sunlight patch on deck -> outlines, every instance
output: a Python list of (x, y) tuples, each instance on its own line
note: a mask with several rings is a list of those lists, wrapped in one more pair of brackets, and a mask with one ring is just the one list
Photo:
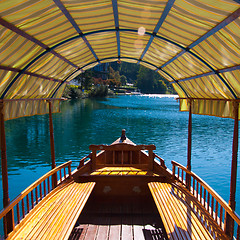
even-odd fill
[(148, 172), (143, 170), (131, 167), (103, 167), (105, 168), (98, 169), (91, 173), (90, 175), (117, 175), (121, 176), (128, 175), (148, 175)]

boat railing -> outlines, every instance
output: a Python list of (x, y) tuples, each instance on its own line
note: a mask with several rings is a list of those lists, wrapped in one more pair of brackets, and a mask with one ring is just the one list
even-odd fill
[(164, 159), (163, 159), (156, 154), (154, 152), (154, 157), (158, 159), (159, 159), (160, 163), (161, 166), (166, 169), (168, 167), (166, 167)]
[(91, 152), (90, 154), (89, 154), (81, 159), (79, 162), (79, 164), (77, 168), (78, 169), (79, 169), (85, 165), (88, 161), (87, 159), (91, 160), (92, 154)]
[[(153, 163), (154, 155), (153, 150), (155, 150), (157, 146), (153, 145), (135, 145), (124, 143), (117, 143), (119, 144), (105, 145), (90, 145), (89, 148), (92, 152), (91, 157), (93, 169), (96, 169), (97, 162), (96, 161), (97, 156), (100, 156), (102, 152), (103, 158), (103, 163), (106, 167), (107, 165), (111, 166), (116, 165), (114, 166), (124, 165), (128, 166), (131, 165), (140, 166), (147, 165), (149, 170), (153, 170)], [(141, 155), (142, 151), (148, 151), (148, 155)], [(97, 153), (97, 151), (100, 151), (99, 155)], [(144, 156), (145, 160), (143, 158)]]
[[(194, 173), (190, 171), (185, 167), (178, 163), (172, 160), (172, 167), (173, 165), (172, 174), (173, 180), (176, 180), (183, 184), (192, 194), (198, 201), (209, 213), (218, 225), (226, 234), (231, 236), (231, 237), (235, 236), (235, 239), (240, 240), (240, 218), (236, 212), (232, 210), (229, 206), (210, 186), (198, 176)], [(235, 225), (237, 227), (235, 233), (233, 229)]]
[[(92, 153), (90, 153), (79, 161), (79, 165), (78, 165), (77, 169), (79, 169), (85, 165), (88, 161), (88, 158), (91, 162), (92, 158)], [(168, 167), (166, 167), (164, 159), (163, 159), (159, 156), (157, 154), (153, 153), (153, 158), (157, 158), (159, 161), (160, 162), (160, 166), (161, 166), (166, 169)], [(93, 149), (95, 150), (96, 149), (101, 151), (104, 150), (106, 151), (105, 145), (91, 145), (90, 149), (94, 148)], [(140, 152), (140, 150), (145, 150), (149, 147), (146, 145), (141, 145), (139, 149), (139, 147), (137, 148)], [(150, 152), (153, 148), (151, 144), (150, 146)], [(134, 146), (134, 149), (136, 149), (136, 146)], [(132, 162), (130, 159), (130, 163)], [(132, 158), (132, 155), (131, 156)]]
[[(9, 224), (11, 224), (10, 229), (14, 230), (15, 226), (20, 223), (21, 220), (50, 192), (64, 181), (71, 178), (71, 160), (55, 168), (47, 173), (28, 187), (18, 196), (5, 208), (0, 212), (0, 219), (2, 219), (3, 217), (4, 227), (5, 238), (8, 234), (7, 229), (9, 229)], [(68, 170), (68, 175), (67, 172), (67, 168)]]

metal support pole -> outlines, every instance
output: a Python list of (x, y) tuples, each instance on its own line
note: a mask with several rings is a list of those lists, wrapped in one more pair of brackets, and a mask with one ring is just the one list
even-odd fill
[[(53, 123), (52, 116), (52, 102), (50, 101), (48, 101), (49, 105), (49, 124), (50, 140), (51, 152), (52, 168), (53, 170), (56, 166), (55, 158), (55, 154), (54, 137)], [(57, 176), (55, 173), (52, 178), (53, 189), (54, 188), (57, 186)]]
[[(230, 189), (230, 193), (229, 206), (233, 209), (231, 210), (235, 211), (236, 202), (235, 200), (236, 190), (237, 170), (238, 150), (238, 140), (239, 128), (238, 124), (239, 108), (239, 104), (238, 102), (234, 102), (234, 132), (233, 136), (232, 155), (231, 175)], [(234, 223), (233, 221), (227, 213), (226, 220), (226, 225), (225, 232), (231, 237), (233, 236), (234, 228)]]
[[(193, 101), (189, 100), (189, 113), (188, 130), (188, 144), (187, 161), (187, 168), (190, 172), (191, 170), (191, 158), (192, 142), (192, 102)], [(187, 173), (186, 178), (186, 184), (188, 189), (190, 189), (190, 177)]]
[[(0, 138), (1, 150), (1, 159), (2, 175), (3, 195), (3, 207), (5, 208), (9, 205), (10, 201), (8, 187), (8, 172), (7, 163), (6, 144), (5, 128), (4, 119), (4, 104), (2, 100), (0, 103), (0, 128), (1, 134)], [(11, 210), (6, 216), (4, 219), (4, 228), (5, 236), (13, 230), (13, 215)]]

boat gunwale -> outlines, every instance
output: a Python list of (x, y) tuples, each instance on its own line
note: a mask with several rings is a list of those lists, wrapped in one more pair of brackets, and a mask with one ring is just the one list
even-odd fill
[[(69, 162), (64, 163), (53, 169), (48, 172), (41, 177), (24, 190), (12, 201), (10, 203), (8, 206), (0, 211), (0, 219), (1, 219), (10, 211), (26, 196), (38, 186), (44, 181), (48, 178), (56, 173), (60, 170), (68, 166), (69, 170), (69, 176), (66, 175), (66, 179), (63, 180), (65, 181), (70, 175), (71, 177), (71, 172), (69, 167), (71, 166), (72, 161), (67, 161)], [(52, 191), (51, 189), (50, 192)]]
[[(183, 170), (188, 174), (192, 176), (199, 183), (211, 194), (220, 205), (220, 206), (224, 208), (225, 210), (240, 227), (240, 217), (236, 212), (232, 210), (223, 198), (215, 191), (203, 180), (197, 175), (193, 172), (188, 170), (187, 168), (180, 164), (174, 161), (171, 161), (173, 167), (178, 167)], [(178, 182), (182, 182), (176, 177), (173, 170), (173, 176), (175, 180), (176, 178)], [(189, 190), (188, 190), (191, 194), (193, 192)], [(194, 194), (194, 197), (198, 200), (195, 196)]]

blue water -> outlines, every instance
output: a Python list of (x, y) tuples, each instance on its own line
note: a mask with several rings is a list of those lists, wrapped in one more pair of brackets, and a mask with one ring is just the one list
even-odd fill
[[(127, 137), (137, 144), (155, 144), (157, 148), (155, 152), (165, 160), (167, 165), (171, 170), (171, 161), (174, 160), (186, 166), (187, 157), (188, 112), (179, 112), (179, 105), (173, 97), (164, 98), (160, 95), (146, 96), (122, 96), (96, 100), (86, 99), (61, 103), (61, 113), (53, 114), (56, 157), (57, 165), (70, 160), (73, 161), (73, 168), (77, 166), (80, 159), (89, 153), (88, 145), (93, 144), (110, 144), (121, 135), (121, 129), (125, 128), (127, 132)], [(12, 201), (19, 193), (45, 173), (51, 169), (51, 163), (48, 124), (48, 115), (43, 115), (10, 120), (5, 123), (9, 177), (9, 194)], [(229, 198), (233, 127), (234, 120), (198, 115), (193, 115), (192, 156), (192, 169), (228, 202)], [(238, 162), (237, 197), (237, 212), (240, 213), (240, 165)], [(2, 184), (0, 194), (0, 204), (2, 209)]]

